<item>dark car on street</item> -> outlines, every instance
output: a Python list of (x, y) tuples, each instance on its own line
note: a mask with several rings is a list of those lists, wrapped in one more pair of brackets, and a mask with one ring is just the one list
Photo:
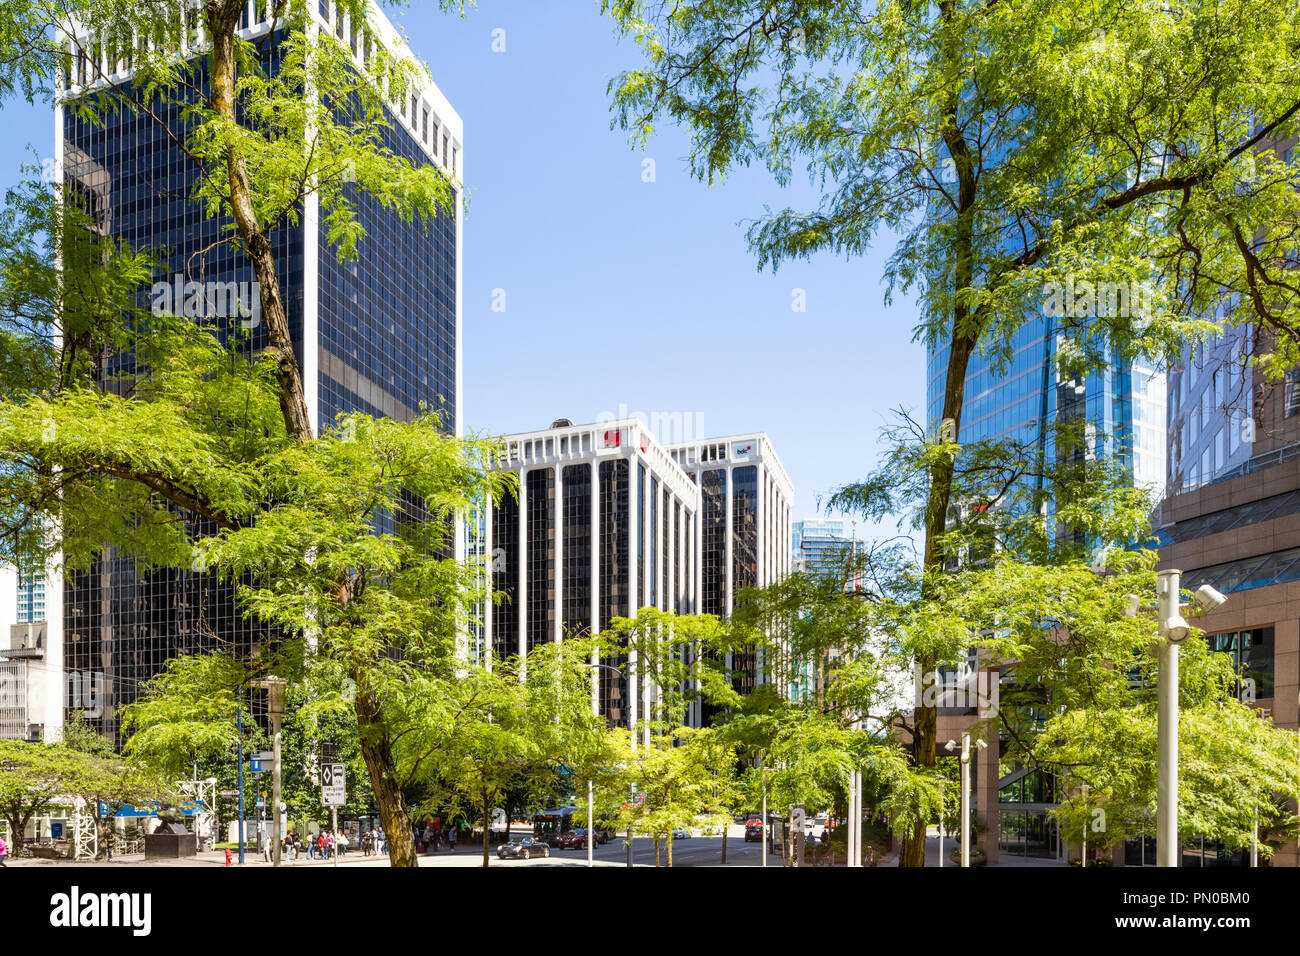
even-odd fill
[(526, 836), (508, 843), (502, 844), (497, 848), (497, 854), (500, 859), (522, 859), (526, 860), (539, 857), (550, 857), (550, 847), (545, 841), (537, 839), (531, 836)]
[[(565, 832), (558, 837), (558, 849), (587, 849), (587, 831), (584, 827)], [(595, 838), (595, 846), (602, 842), (598, 831)]]

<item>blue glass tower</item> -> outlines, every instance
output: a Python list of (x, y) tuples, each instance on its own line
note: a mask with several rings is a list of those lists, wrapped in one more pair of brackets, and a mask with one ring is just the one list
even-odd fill
[[(1057, 356), (1064, 343), (1050, 315), (1031, 316), (1017, 331), (1009, 359), (1002, 367), (991, 356), (978, 352), (970, 357), (958, 440), (964, 443), (1002, 439), (1024, 443), (1038, 443), (1049, 461), (1055, 456), (1049, 425), (1084, 419), (1088, 456), (1118, 458), (1134, 483), (1158, 491), (1165, 483), (1166, 386), (1164, 373), (1139, 362), (1122, 362), (1073, 380), (1058, 374)], [(927, 352), (927, 419), (931, 428), (938, 428), (942, 414), (948, 353), (947, 344)]]

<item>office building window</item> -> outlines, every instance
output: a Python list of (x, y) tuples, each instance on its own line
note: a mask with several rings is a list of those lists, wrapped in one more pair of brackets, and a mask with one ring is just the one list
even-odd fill
[(1292, 417), (1300, 412), (1300, 370), (1292, 370), (1287, 373), (1285, 382), (1284, 405), (1284, 417)]
[(554, 474), (552, 468), (541, 468), (529, 472), (526, 477), (527, 540), (527, 647), (530, 652), (537, 644), (554, 638), (554, 548), (555, 538), (554, 515)]
[(727, 612), (726, 599), (726, 507), (727, 483), (725, 469), (712, 469), (701, 474), (702, 509), (700, 526), (702, 553), (701, 557), (702, 591), (700, 598), (700, 609), (702, 613), (724, 616)]
[(1211, 650), (1228, 655), (1238, 676), (1237, 697), (1244, 701), (1271, 699), (1274, 695), (1275, 653), (1274, 630), (1270, 627), (1207, 636), (1207, 642)]
[(519, 569), (519, 535), (518, 500), (511, 494), (506, 494), (494, 508), (492, 527), (492, 588), (501, 598), (493, 608), (491, 644), (493, 653), (502, 659), (518, 654), (518, 608), (515, 602)]
[(565, 467), (562, 474), (564, 535), (562, 551), (563, 559), (562, 591), (563, 632), (565, 636), (585, 636), (591, 629), (591, 467), (585, 463)]
[[(614, 617), (626, 617), (628, 613), (629, 483), (629, 462), (625, 459), (601, 462), (599, 468), (600, 547), (599, 552), (600, 578), (600, 629), (605, 631)], [(602, 661), (623, 671), (623, 678), (606, 668), (600, 669), (600, 694), (602, 711), (614, 726), (627, 726), (629, 718), (625, 664), (625, 655), (615, 653)]]

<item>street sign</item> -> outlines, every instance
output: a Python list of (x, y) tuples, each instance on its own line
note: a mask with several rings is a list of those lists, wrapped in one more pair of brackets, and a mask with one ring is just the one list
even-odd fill
[(219, 796), (226, 799), (233, 799), (239, 796), (239, 790), (223, 790), (219, 792)]
[(325, 763), (321, 768), (322, 806), (343, 806), (346, 802), (345, 779), (345, 768), (343, 764), (337, 763)]

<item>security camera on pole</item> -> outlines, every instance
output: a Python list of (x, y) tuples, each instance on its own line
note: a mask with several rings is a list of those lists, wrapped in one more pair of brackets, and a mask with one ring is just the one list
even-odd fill
[[(971, 734), (967, 731), (962, 733), (961, 752), (960, 814), (961, 832), (961, 864), (963, 868), (970, 866), (970, 815), (969, 811), (970, 787)], [(945, 747), (950, 753), (958, 746), (956, 740), (950, 740)], [(980, 739), (975, 742), (980, 750), (986, 749), (987, 745), (984, 740)]]
[[(1179, 648), (1190, 633), (1190, 626), (1181, 613), (1183, 606), (1180, 601), (1181, 572), (1177, 569), (1158, 572), (1157, 585), (1159, 634), (1163, 639), (1159, 644), (1157, 822), (1157, 867), (1175, 867), (1179, 866), (1178, 799)], [(1222, 605), (1227, 598), (1208, 585), (1202, 585), (1195, 594), (1196, 605), (1203, 611), (1210, 611)]]

